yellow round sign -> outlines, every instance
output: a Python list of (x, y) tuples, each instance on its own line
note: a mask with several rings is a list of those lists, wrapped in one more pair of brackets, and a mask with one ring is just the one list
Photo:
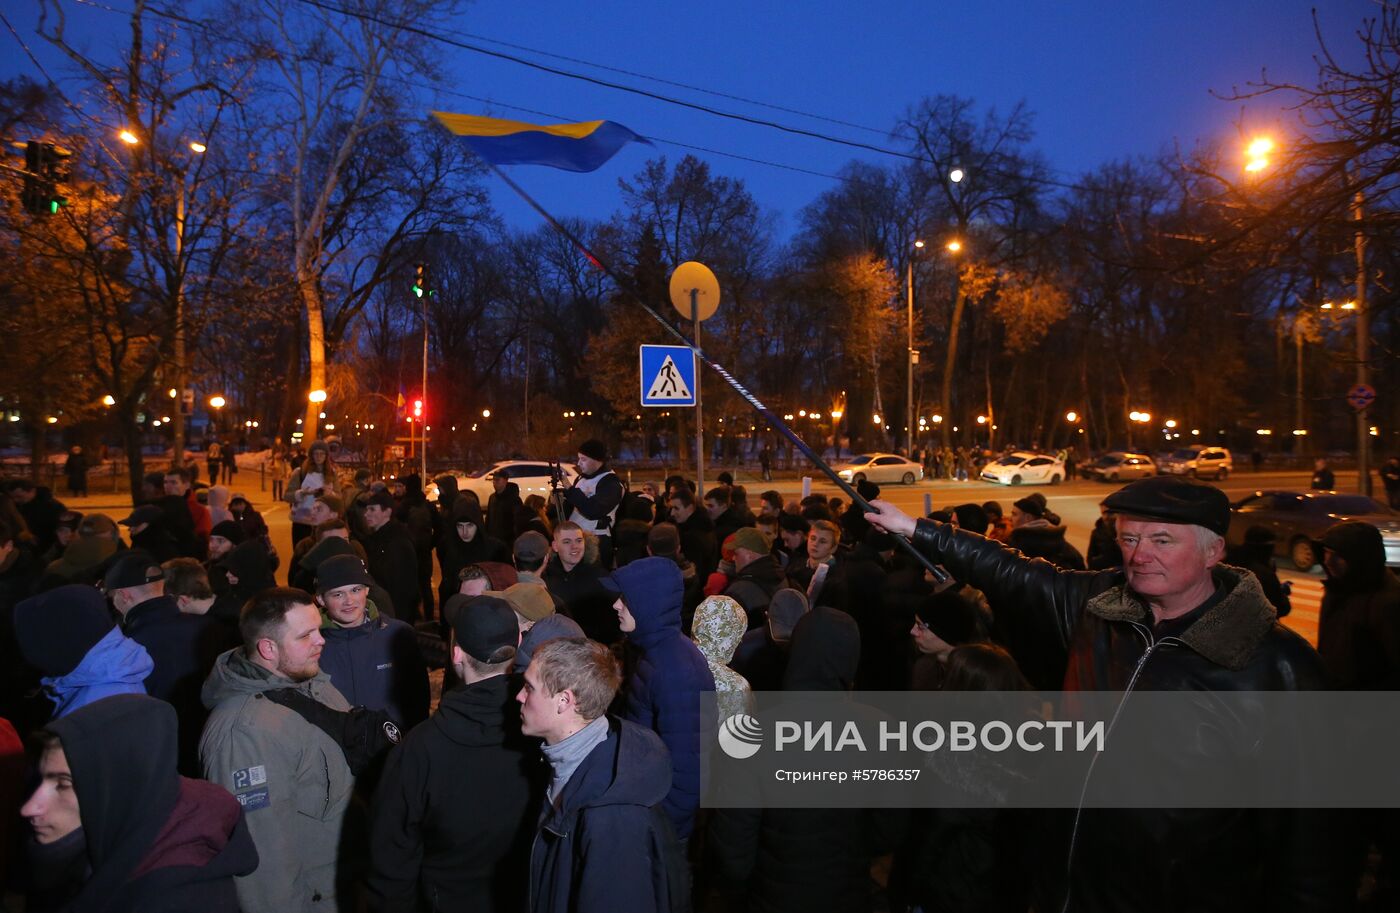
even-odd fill
[(719, 284), (713, 272), (705, 265), (696, 261), (688, 261), (679, 265), (672, 273), (669, 284), (669, 292), (672, 303), (684, 319), (705, 321), (714, 314), (720, 301)]

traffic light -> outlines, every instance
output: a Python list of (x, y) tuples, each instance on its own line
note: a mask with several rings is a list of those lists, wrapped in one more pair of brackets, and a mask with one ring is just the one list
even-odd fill
[(413, 285), (413, 290), (415, 297), (422, 298), (426, 295), (430, 297), (434, 296), (436, 291), (429, 283), (427, 272), (427, 265), (422, 262), (418, 262), (415, 268), (415, 279)]
[(413, 408), (412, 410), (414, 418), (421, 419), (424, 411), (424, 403), (422, 399), (415, 399), (412, 404)]
[(25, 211), (37, 215), (51, 215), (67, 204), (67, 200), (59, 194), (58, 183), (68, 178), (63, 163), (70, 153), (61, 153), (53, 144), (35, 141), (27, 141), (25, 150), (26, 162), (22, 201)]

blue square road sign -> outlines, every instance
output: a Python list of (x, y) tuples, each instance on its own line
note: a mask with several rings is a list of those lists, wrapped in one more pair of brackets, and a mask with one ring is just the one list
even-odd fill
[(684, 346), (644, 345), (640, 347), (640, 381), (641, 405), (645, 407), (694, 406), (696, 402), (696, 361), (693, 350)]

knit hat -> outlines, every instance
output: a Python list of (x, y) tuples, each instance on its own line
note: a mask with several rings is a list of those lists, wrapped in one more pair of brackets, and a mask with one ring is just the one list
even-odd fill
[(453, 524), (470, 523), (479, 527), (483, 524), (482, 514), (479, 502), (473, 499), (464, 497), (458, 499), (454, 504), (452, 510)]
[(465, 652), (479, 662), (486, 663), (503, 647), (517, 647), (521, 638), (515, 611), (507, 600), (495, 594), (483, 594), (473, 597), (455, 594), (444, 604), (443, 613), (451, 626), (458, 646)]
[(486, 595), (502, 597), (509, 603), (514, 612), (529, 621), (538, 621), (555, 613), (555, 605), (552, 597), (544, 585), (533, 583), (516, 583), (502, 592), (487, 591)]
[(243, 527), (237, 521), (225, 520), (214, 525), (210, 531), (210, 538), (217, 537), (223, 538), (235, 545), (241, 544), (245, 538)]
[(766, 554), (770, 551), (771, 545), (767, 538), (754, 527), (742, 527), (731, 536), (728, 541), (732, 550), (736, 551), (741, 548), (760, 554)]
[(354, 555), (338, 555), (323, 560), (316, 569), (316, 590), (321, 594), (343, 587), (355, 585), (372, 586), (374, 582), (360, 558)]
[(491, 590), (503, 591), (518, 582), (518, 572), (513, 566), (502, 562), (488, 561), (490, 562), (478, 562), (477, 566), (486, 574)]
[(515, 541), (513, 548), (513, 555), (517, 561), (523, 560), (529, 565), (543, 560), (550, 551), (550, 543), (543, 535), (536, 531), (531, 530), (520, 535)]
[(597, 439), (588, 439), (578, 445), (577, 452), (582, 455), (599, 462), (603, 462), (607, 460), (607, 450), (605, 444), (601, 441)]
[(1044, 517), (1048, 506), (1047, 500), (1041, 493), (1035, 492), (1013, 502), (1013, 506), (1025, 514), (1038, 518)]
[(523, 673), (527, 668), (535, 650), (545, 642), (562, 637), (572, 637), (585, 638), (586, 634), (577, 622), (565, 615), (553, 614), (542, 619), (532, 626), (521, 638), (513, 668), (514, 673)]
[(1230, 502), (1224, 492), (1214, 486), (1188, 479), (1165, 476), (1155, 476), (1132, 482), (1105, 498), (1101, 505), (1114, 513), (1178, 524), (1199, 525), (1222, 536), (1227, 533), (1230, 522)]
[(62, 677), (76, 669), (88, 652), (112, 630), (114, 625), (103, 594), (91, 586), (70, 584), (47, 591), (19, 602), (14, 608), (14, 632), (24, 660), (47, 677)]

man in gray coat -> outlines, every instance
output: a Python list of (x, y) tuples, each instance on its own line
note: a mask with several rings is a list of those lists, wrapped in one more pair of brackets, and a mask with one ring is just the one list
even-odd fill
[(334, 911), (336, 907), (336, 864), (342, 824), (355, 782), (341, 745), (302, 715), (270, 698), (279, 689), (293, 689), (332, 710), (347, 711), (349, 704), (318, 665), (325, 641), (320, 631), (321, 617), (310, 594), (291, 588), (272, 588), (259, 593), (243, 608), (239, 626), (243, 645), (221, 655), (203, 689), (203, 701), (211, 711), (199, 747), (205, 778), (229, 789), (241, 803), (261, 861), (255, 873), (235, 880), (241, 906), (248, 911)]

